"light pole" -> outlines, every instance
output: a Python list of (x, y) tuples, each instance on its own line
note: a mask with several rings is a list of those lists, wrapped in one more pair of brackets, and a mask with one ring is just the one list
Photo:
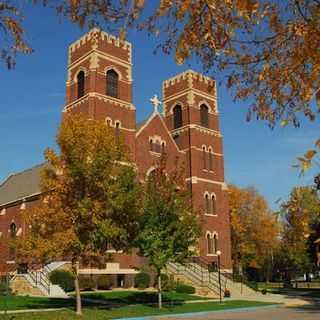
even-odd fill
[(215, 253), (217, 254), (218, 262), (218, 273), (219, 289), (219, 293), (220, 303), (222, 303), (222, 294), (221, 281), (221, 277), (220, 262), (221, 251), (219, 250)]

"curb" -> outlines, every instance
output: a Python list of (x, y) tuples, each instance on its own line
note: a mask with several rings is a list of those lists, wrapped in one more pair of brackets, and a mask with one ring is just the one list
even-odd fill
[(271, 305), (266, 306), (248, 307), (241, 307), (237, 308), (220, 310), (202, 311), (198, 312), (180, 313), (173, 314), (155, 315), (139, 317), (132, 317), (116, 318), (111, 319), (113, 320), (143, 320), (158, 319), (172, 317), (189, 317), (204, 316), (208, 316), (212, 314), (232, 312), (240, 312), (253, 311), (257, 310), (266, 309), (277, 308), (283, 306), (283, 304), (273, 304)]

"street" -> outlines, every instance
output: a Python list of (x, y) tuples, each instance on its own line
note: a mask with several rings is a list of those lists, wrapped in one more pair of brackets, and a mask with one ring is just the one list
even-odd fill
[[(259, 308), (247, 311), (220, 312), (213, 312), (201, 315), (202, 316), (192, 316), (192, 320), (210, 320), (208, 319), (217, 320), (257, 320), (255, 319), (264, 320), (320, 320), (320, 304), (318, 300), (318, 302), (314, 302), (307, 305), (296, 307), (275, 307)], [(182, 315), (178, 317), (168, 317), (169, 320), (175, 319), (180, 320), (184, 318), (186, 319), (190, 319), (190, 316), (184, 316)]]

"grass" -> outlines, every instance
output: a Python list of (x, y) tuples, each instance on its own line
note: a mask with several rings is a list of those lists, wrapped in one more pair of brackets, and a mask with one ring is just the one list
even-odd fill
[(272, 288), (266, 290), (270, 293), (276, 294), (291, 295), (300, 295), (305, 297), (316, 298), (320, 298), (320, 289), (314, 288), (307, 288), (309, 289), (301, 288), (292, 288), (288, 289), (282, 288)]
[[(136, 304), (157, 303), (157, 294), (154, 292), (132, 291), (111, 291), (109, 292), (97, 292), (81, 294), (82, 298), (88, 298), (96, 300), (98, 302), (90, 302), (83, 300), (84, 306), (94, 306), (99, 305), (99, 301), (113, 305), (129, 305)], [(6, 298), (2, 296), (0, 299), (0, 310), (7, 308), (7, 310), (39, 309), (56, 308), (64, 307), (69, 308), (74, 306), (74, 299), (52, 298), (33, 297), (25, 296), (10, 296)], [(174, 303), (181, 303), (185, 301), (198, 300), (204, 300), (209, 299), (193, 295), (173, 292), (167, 292), (163, 294), (163, 301), (171, 304)]]
[[(164, 308), (160, 310), (153, 306), (139, 304), (133, 305), (126, 305), (119, 307), (113, 307), (99, 306), (88, 308), (84, 308), (81, 320), (102, 320), (129, 317), (136, 317), (158, 315), (173, 314), (193, 312), (209, 311), (240, 308), (263, 306), (270, 305), (270, 304), (261, 302), (234, 300), (236, 301), (226, 301), (221, 304), (218, 302), (203, 302), (188, 304), (182, 303), (174, 305), (165, 304)], [(42, 313), (30, 313), (9, 315), (7, 319), (14, 320), (68, 320), (79, 319), (73, 311), (69, 310), (64, 310), (62, 311), (58, 311)]]

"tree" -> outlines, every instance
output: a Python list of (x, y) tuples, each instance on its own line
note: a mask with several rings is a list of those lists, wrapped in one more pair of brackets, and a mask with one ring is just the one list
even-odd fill
[(140, 214), (139, 193), (134, 166), (129, 163), (124, 148), (116, 143), (113, 133), (104, 123), (99, 121), (89, 120), (80, 115), (72, 115), (65, 118), (62, 122), (57, 138), (57, 143), (60, 149), (60, 155), (56, 154), (53, 150), (47, 149), (45, 153), (47, 164), (43, 172), (41, 182), (41, 201), (39, 205), (24, 212), (25, 223), (31, 227), (30, 231), (18, 244), (19, 253), (20, 257), (31, 256), (42, 262), (50, 261), (54, 259), (66, 257), (71, 259), (75, 280), (77, 313), (81, 315), (81, 301), (78, 277), (78, 267), (81, 260), (87, 257), (97, 257), (105, 255), (107, 243), (111, 244), (115, 249), (129, 249), (139, 229), (137, 220)]
[(190, 193), (187, 187), (182, 173), (176, 170), (172, 172), (166, 172), (165, 160), (163, 158), (154, 172), (150, 175), (145, 183), (144, 189), (143, 212), (137, 244), (141, 254), (148, 258), (150, 265), (155, 268), (158, 281), (158, 304), (160, 309), (162, 306), (161, 272), (169, 262), (179, 262), (181, 263), (194, 254), (195, 247), (200, 233), (200, 227), (197, 219), (197, 215), (192, 209)]
[(290, 199), (282, 204), (281, 209), (281, 213), (283, 218), (284, 224), (282, 235), (282, 245), (286, 264), (291, 267), (288, 271), (292, 274), (293, 273), (302, 272), (307, 273), (311, 271), (313, 266), (315, 266), (316, 259), (315, 254), (314, 241), (320, 233), (320, 200), (315, 190), (309, 187), (294, 187), (290, 195)]
[(265, 199), (253, 188), (240, 188), (230, 184), (229, 189), (229, 199), (231, 227), (232, 253), (232, 257), (234, 266), (234, 270), (239, 272), (242, 268), (247, 274), (250, 268), (252, 268), (258, 271), (264, 268), (266, 269), (266, 278), (268, 279), (270, 272), (270, 261), (274, 252), (278, 246), (279, 224), (276, 217), (271, 211)]

